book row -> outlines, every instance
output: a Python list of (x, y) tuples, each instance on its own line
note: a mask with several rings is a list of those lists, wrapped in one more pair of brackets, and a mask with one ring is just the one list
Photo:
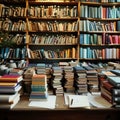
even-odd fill
[(28, 21), (28, 23), (26, 26), (26, 21), (22, 20), (14, 21), (9, 20), (11, 19), (7, 19), (2, 21), (0, 21), (0, 28), (1, 30), (10, 31), (23, 31), (23, 33), (26, 29), (27, 31), (27, 26), (28, 26), (28, 30), (31, 31), (49, 31), (56, 32), (60, 31), (73, 32), (78, 31), (78, 29), (81, 31), (120, 31), (120, 21), (112, 22), (107, 22), (93, 21), (85, 20), (69, 22), (67, 21), (62, 22), (60, 21), (39, 21), (41, 22)]
[(45, 34), (47, 35), (40, 35), (42, 36), (35, 34), (31, 34), (33, 35), (29, 35), (29, 43), (38, 44), (57, 44), (55, 45), (63, 44), (67, 44), (65, 45), (70, 44), (77, 44), (77, 37), (74, 35), (66, 35), (68, 34), (62, 35), (51, 35)]
[(6, 47), (8, 48), (1, 48), (0, 51), (0, 58), (5, 59), (10, 58), (8, 59), (18, 58), (16, 59), (20, 58), (21, 59), (25, 59), (26, 57), (26, 48), (10, 48)]
[(23, 33), (26, 29), (26, 22), (22, 20), (14, 21), (9, 20), (11, 19), (7, 19), (2, 21), (1, 19), (0, 24), (0, 29), (6, 31), (23, 31)]
[(0, 4), (0, 17), (26, 17), (26, 12), (27, 14), (26, 10), (26, 7), (22, 7), (12, 6), (9, 7), (2, 4)]
[(32, 50), (28, 48), (27, 49), (28, 58), (33, 59), (37, 59), (52, 58), (71, 58), (76, 59), (76, 50), (74, 47), (69, 49), (59, 50), (59, 49), (55, 51), (51, 50), (46, 50), (42, 49), (38, 50)]
[(119, 59), (120, 57), (120, 49), (118, 48), (109, 48), (97, 49), (93, 49), (89, 47), (85, 48), (82, 48), (81, 46), (80, 51), (80, 58), (83, 59)]
[(79, 43), (82, 45), (116, 45), (120, 44), (120, 35), (114, 35), (108, 34), (102, 33), (104, 34), (80, 34), (80, 38)]
[(31, 31), (51, 31), (55, 32), (60, 31), (77, 31), (78, 29), (78, 22), (77, 21), (71, 22), (65, 21), (67, 22), (63, 21), (65, 22), (55, 21), (50, 22), (52, 21), (47, 22), (43, 21), (38, 22), (28, 21), (28, 30)]
[(1, 2), (12, 2), (10, 1), (15, 2), (25, 2), (27, 0), (1, 0)]
[(78, 13), (77, 6), (71, 6), (73, 7), (69, 6), (58, 6), (60, 5), (56, 6), (57, 5), (47, 6), (41, 5), (39, 6), (30, 6), (28, 9), (28, 16), (31, 17), (39, 17), (37, 18), (42, 17), (44, 17), (49, 18), (47, 17), (52, 18), (57, 18), (72, 17), (77, 17), (78, 15), (77, 11)]
[(77, 6), (71, 6), (73, 7), (66, 6), (68, 7), (64, 6), (58, 6), (54, 5), (50, 6), (39, 5), (39, 7), (37, 6), (30, 6), (28, 9), (28, 11), (26, 7), (21, 7), (13, 6), (15, 7), (11, 6), (9, 7), (2, 4), (0, 4), (0, 17), (11, 17), (9, 16), (18, 17), (27, 17), (25, 16), (34, 17), (38, 17), (36, 18), (43, 17), (41, 18), (46, 17), (46, 18), (49, 17), (54, 18), (58, 17), (56, 18), (72, 17), (77, 17), (78, 15), (77, 11), (78, 12)]
[(114, 7), (116, 6), (108, 7), (98, 6), (100, 7), (96, 6), (97, 7), (85, 5), (81, 5), (80, 8), (80, 17), (84, 17), (88, 18), (86, 17), (91, 18), (102, 18), (100, 19), (105, 18), (120, 18), (120, 13), (119, 15), (120, 11), (120, 7)]
[(80, 28), (79, 26), (81, 32), (82, 31), (120, 31), (120, 21), (114, 22), (107, 22), (103, 21), (105, 22), (101, 21), (102, 22), (98, 21), (94, 21), (86, 20), (81, 20), (80, 23)]
[(109, 2), (107, 3), (116, 2), (120, 2), (120, 0), (79, 0), (82, 2)]

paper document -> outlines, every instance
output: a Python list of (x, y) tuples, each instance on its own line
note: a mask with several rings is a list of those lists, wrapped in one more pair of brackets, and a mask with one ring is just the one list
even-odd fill
[(51, 95), (47, 97), (49, 98), (45, 101), (31, 101), (29, 104), (29, 106), (35, 107), (46, 108), (51, 109), (55, 109), (56, 101), (56, 96), (55, 95)]
[(75, 108), (84, 107), (88, 107), (89, 109), (90, 105), (88, 99), (89, 98), (85, 95), (68, 95), (68, 104), (69, 108)]
[(102, 98), (100, 94), (93, 95), (89, 93), (88, 95), (89, 103), (93, 106), (100, 108), (108, 108), (112, 107), (112, 104), (107, 101), (103, 98)]

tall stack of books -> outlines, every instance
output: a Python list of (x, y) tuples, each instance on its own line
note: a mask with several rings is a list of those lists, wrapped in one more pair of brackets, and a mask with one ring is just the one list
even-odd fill
[(74, 84), (74, 74), (73, 67), (71, 66), (64, 66), (63, 70), (64, 72), (64, 88), (66, 92), (74, 92), (75, 91)]
[(32, 77), (35, 73), (35, 68), (33, 67), (28, 67), (26, 71), (25, 69), (25, 72), (23, 74), (23, 92), (24, 94), (29, 96), (31, 92), (31, 89)]
[(102, 97), (110, 103), (113, 104), (112, 95), (112, 91), (114, 86), (107, 80), (107, 76), (105, 74), (101, 73), (100, 72), (98, 76), (99, 76), (100, 85), (101, 97)]
[(49, 91), (51, 88), (51, 83), (52, 73), (51, 75), (52, 69), (51, 68), (52, 66), (48, 64), (46, 64), (45, 73), (46, 71), (47, 81)]
[(47, 81), (46, 75), (42, 75), (36, 74), (34, 76), (33, 74), (31, 88), (31, 92), (29, 100), (31, 101), (32, 100), (47, 100), (48, 96)]
[(59, 66), (53, 66), (52, 69), (52, 85), (54, 92), (54, 94), (59, 95), (63, 95), (63, 89), (62, 84), (63, 72), (62, 68)]
[(46, 74), (46, 69), (45, 71), (46, 65), (43, 63), (38, 63), (36, 66), (36, 73), (39, 74)]
[(115, 105), (115, 107), (120, 107), (120, 76), (111, 76), (107, 78), (111, 85), (113, 85), (113, 90), (112, 95), (113, 101), (113, 105)]
[(90, 70), (86, 71), (87, 75), (87, 80), (88, 88), (89, 92), (98, 92), (99, 90), (99, 85), (98, 76), (98, 72), (94, 69), (92, 70)]
[(86, 70), (81, 66), (75, 66), (74, 69), (74, 73), (75, 85), (75, 89), (77, 90), (75, 90), (77, 94), (84, 94), (88, 92), (88, 91), (87, 87), (88, 89), (87, 84), (87, 79)]
[(8, 108), (10, 109), (12, 108), (19, 102), (20, 98), (20, 92), (22, 88), (21, 83), (23, 79), (21, 75), (7, 75), (9, 74), (1, 76), (0, 77), (0, 107), (4, 108)]

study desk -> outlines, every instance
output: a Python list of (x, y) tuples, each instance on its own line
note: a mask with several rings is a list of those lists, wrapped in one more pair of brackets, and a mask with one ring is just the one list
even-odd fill
[(64, 100), (63, 96), (58, 96), (56, 99), (56, 108), (54, 109), (47, 109), (32, 107), (28, 106), (29, 102), (29, 98), (26, 96), (22, 96), (20, 101), (19, 102), (14, 108), (10, 110), (4, 109), (0, 109), (0, 120), (120, 120), (120, 109), (116, 108), (82, 108), (78, 108), (70, 109), (65, 105), (64, 104)]

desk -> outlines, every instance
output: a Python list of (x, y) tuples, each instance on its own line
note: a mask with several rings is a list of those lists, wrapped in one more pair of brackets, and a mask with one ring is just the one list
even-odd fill
[(115, 108), (117, 109), (112, 108), (108, 109), (107, 107), (106, 109), (100, 108), (82, 108), (68, 109), (68, 107), (64, 105), (64, 100), (63, 96), (58, 96), (56, 101), (57, 107), (56, 105), (56, 109), (51, 109), (53, 110), (40, 108), (30, 107), (28, 106), (29, 102), (27, 101), (29, 100), (27, 96), (22, 96), (20, 101), (14, 108), (10, 110), (0, 109), (0, 120), (78, 120), (76, 119), (81, 120), (120, 120), (120, 109)]

